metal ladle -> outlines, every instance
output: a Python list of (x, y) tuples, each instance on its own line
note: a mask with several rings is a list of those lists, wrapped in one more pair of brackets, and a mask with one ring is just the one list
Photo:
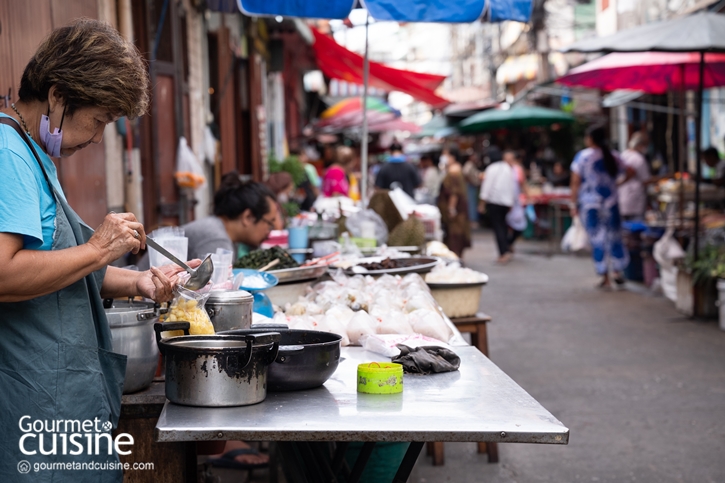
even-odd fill
[(212, 276), (214, 269), (213, 263), (210, 254), (205, 258), (197, 269), (192, 269), (185, 263), (179, 259), (151, 238), (147, 237), (146, 243), (173, 262), (177, 264), (190, 274), (189, 280), (184, 284), (184, 288), (191, 290), (198, 290), (206, 286)]

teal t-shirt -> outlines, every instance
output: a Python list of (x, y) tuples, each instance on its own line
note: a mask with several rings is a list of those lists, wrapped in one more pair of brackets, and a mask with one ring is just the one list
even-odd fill
[[(56, 201), (35, 157), (28, 146), (12, 127), (0, 123), (0, 171), (3, 177), (0, 187), (0, 232), (23, 235), (24, 249), (50, 250), (52, 246), (56, 217)], [(59, 183), (55, 166), (52, 161), (37, 143), (32, 139), (35, 149), (57, 191), (65, 198)], [(1, 112), (0, 116), (9, 117)]]

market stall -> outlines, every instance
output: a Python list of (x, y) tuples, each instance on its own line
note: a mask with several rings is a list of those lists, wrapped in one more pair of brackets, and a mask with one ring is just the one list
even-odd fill
[[(383, 441), (412, 442), (396, 476), (395, 482), (405, 482), (425, 441), (478, 441), (523, 443), (568, 444), (569, 430), (496, 366), (473, 347), (456, 347), (461, 362), (460, 371), (429, 376), (405, 376), (403, 393), (386, 396), (359, 394), (356, 389), (356, 370), (359, 363), (386, 360), (377, 354), (351, 347), (342, 350), (343, 360), (334, 375), (323, 387), (303, 392), (272, 393), (264, 402), (252, 406), (232, 408), (195, 408), (166, 403), (156, 426), (157, 441), (164, 443), (189, 443), (230, 439), (280, 441), (322, 441), (341, 442), (360, 441), (372, 443)], [(351, 471), (358, 476), (367, 462), (362, 456)], [(186, 452), (186, 447), (180, 447), (179, 452)]]

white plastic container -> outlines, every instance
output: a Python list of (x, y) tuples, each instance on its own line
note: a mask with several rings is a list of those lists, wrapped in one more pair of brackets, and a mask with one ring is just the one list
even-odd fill
[(718, 299), (717, 304), (719, 308), (719, 323), (721, 330), (725, 330), (725, 279), (718, 279), (717, 281)]
[[(183, 261), (188, 260), (188, 238), (184, 236), (177, 237), (168, 237), (154, 238), (155, 241), (168, 250), (178, 258)], [(150, 266), (158, 267), (174, 263), (163, 255), (158, 252), (149, 246), (149, 260)]]

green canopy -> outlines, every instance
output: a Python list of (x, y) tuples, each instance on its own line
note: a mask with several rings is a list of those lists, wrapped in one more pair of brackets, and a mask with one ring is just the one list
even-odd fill
[(546, 126), (558, 123), (570, 123), (574, 121), (574, 117), (571, 114), (558, 110), (534, 106), (519, 106), (507, 110), (493, 109), (481, 112), (471, 116), (462, 121), (457, 128), (463, 133), (474, 133), (488, 131), (505, 128), (525, 128), (537, 126)]
[(434, 116), (431, 120), (422, 126), (421, 127), (421, 131), (413, 136), (419, 138), (433, 136), (440, 130), (448, 127), (449, 123), (445, 116), (439, 114)]

